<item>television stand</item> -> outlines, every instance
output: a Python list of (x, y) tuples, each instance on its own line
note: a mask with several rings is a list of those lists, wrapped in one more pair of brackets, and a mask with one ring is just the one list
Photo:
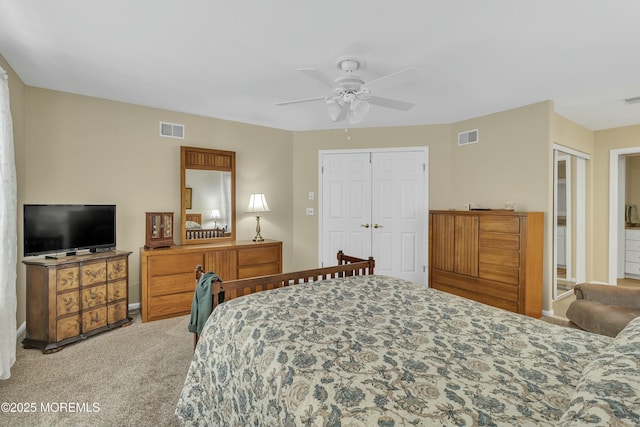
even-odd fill
[(66, 345), (112, 329), (130, 324), (132, 320), (128, 314), (128, 259), (131, 251), (111, 251), (99, 253), (91, 253), (59, 258), (47, 257), (22, 261), (26, 266), (27, 320), (26, 337), (22, 342), (24, 348), (39, 348), (46, 354), (58, 351)]

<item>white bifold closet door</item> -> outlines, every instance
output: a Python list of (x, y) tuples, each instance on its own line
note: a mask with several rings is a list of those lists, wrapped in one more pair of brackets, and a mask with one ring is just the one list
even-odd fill
[(336, 264), (335, 254), (340, 249), (346, 254), (365, 258), (373, 255), (376, 262), (375, 273), (402, 278), (421, 284), (427, 284), (428, 222), (428, 151), (425, 146), (410, 149), (326, 151), (320, 152), (320, 247), (321, 265), (326, 266)]

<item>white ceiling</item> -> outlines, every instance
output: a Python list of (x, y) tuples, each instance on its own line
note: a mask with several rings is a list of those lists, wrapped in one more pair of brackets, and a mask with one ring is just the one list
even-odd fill
[(279, 101), (330, 95), (330, 89), (296, 70), (302, 67), (315, 68), (334, 78), (341, 74), (335, 64), (340, 56), (354, 55), (367, 61), (359, 75), (368, 81), (407, 67), (417, 67), (424, 76), (417, 82), (372, 93), (417, 104), (411, 111), (403, 112), (374, 106), (361, 124), (353, 127), (371, 127), (449, 123), (551, 99), (558, 113), (593, 130), (640, 124), (640, 104), (625, 105), (623, 99), (640, 95), (640, 1), (634, 0), (331, 0), (316, 1), (290, 0), (55, 0), (0, 0), (0, 52), (27, 85), (178, 111), (292, 130), (343, 128), (344, 124), (330, 122), (323, 101), (275, 107)]

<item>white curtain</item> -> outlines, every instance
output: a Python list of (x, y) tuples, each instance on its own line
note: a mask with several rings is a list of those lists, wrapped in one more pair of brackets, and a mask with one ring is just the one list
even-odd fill
[(10, 109), (8, 79), (6, 72), (0, 66), (0, 379), (6, 379), (10, 377), (10, 369), (15, 361), (16, 349), (16, 279), (17, 257), (17, 189), (12, 124)]

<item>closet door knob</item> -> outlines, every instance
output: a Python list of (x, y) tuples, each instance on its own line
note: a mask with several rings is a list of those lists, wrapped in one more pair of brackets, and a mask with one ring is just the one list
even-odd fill
[(382, 228), (383, 226), (384, 225), (380, 225), (376, 223), (373, 227), (377, 229), (378, 228)]
[(368, 228), (371, 226), (367, 223), (368, 224), (361, 224), (361, 227)]

